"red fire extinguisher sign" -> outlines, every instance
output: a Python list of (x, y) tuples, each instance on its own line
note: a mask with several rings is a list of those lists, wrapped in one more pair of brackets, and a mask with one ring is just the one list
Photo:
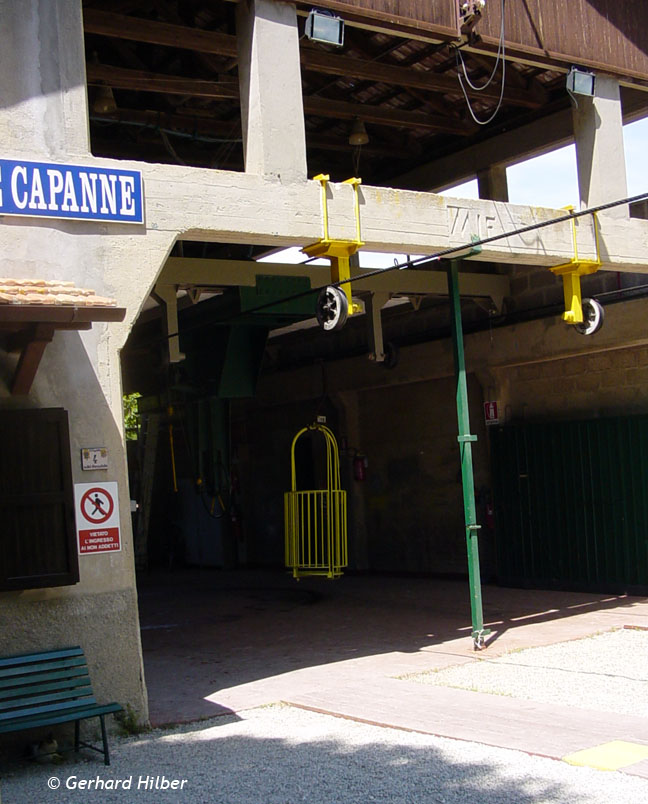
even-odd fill
[(498, 401), (489, 401), (484, 403), (484, 407), (485, 421), (487, 425), (493, 425), (499, 423), (498, 407)]

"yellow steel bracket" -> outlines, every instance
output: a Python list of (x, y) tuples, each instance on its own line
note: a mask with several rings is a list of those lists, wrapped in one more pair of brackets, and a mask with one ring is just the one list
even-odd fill
[(358, 188), (361, 183), (361, 178), (349, 178), (342, 183), (352, 185), (354, 193), (354, 210), (356, 226), (356, 236), (355, 240), (333, 239), (329, 237), (329, 228), (327, 186), (331, 177), (327, 174), (319, 174), (313, 178), (321, 183), (323, 222), (323, 238), (311, 245), (304, 247), (301, 251), (311, 257), (326, 257), (330, 259), (331, 265), (331, 276), (332, 282), (345, 282), (341, 287), (347, 297), (349, 313), (351, 315), (363, 309), (361, 305), (352, 302), (351, 283), (347, 280), (351, 279), (350, 262), (350, 257), (358, 251), (364, 244), (361, 238), (360, 209)]
[[(583, 315), (580, 276), (596, 273), (601, 264), (600, 253), (599, 230), (597, 215), (594, 211), (592, 215), (594, 226), (596, 249), (596, 260), (590, 260), (580, 259), (578, 253), (576, 226), (576, 218), (571, 219), (572, 227), (574, 256), (569, 262), (550, 268), (555, 275), (562, 276), (565, 302), (565, 311), (562, 318), (569, 324), (581, 324), (584, 319)], [(574, 208), (570, 206), (564, 208), (571, 212)]]

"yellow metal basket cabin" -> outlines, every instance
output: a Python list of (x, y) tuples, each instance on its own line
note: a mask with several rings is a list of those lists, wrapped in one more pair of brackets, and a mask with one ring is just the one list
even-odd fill
[[(285, 534), (285, 564), (291, 569), (295, 578), (311, 575), (318, 575), (334, 578), (342, 576), (342, 568), (347, 567), (347, 517), (346, 492), (340, 488), (339, 452), (336, 440), (330, 429), (318, 422), (300, 430), (293, 439), (291, 450), (291, 491), (284, 494)], [(326, 440), (326, 467), (327, 489), (297, 491), (295, 448), (300, 437), (306, 432), (319, 431)]]

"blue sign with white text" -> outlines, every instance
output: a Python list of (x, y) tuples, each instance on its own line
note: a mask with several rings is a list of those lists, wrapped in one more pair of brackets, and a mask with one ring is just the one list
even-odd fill
[(127, 223), (143, 223), (143, 197), (141, 172), (133, 170), (109, 169), (97, 167), (7, 160), (0, 159), (0, 215), (12, 215)]

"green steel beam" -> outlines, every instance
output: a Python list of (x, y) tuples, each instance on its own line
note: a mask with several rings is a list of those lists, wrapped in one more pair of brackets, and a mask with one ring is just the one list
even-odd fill
[(485, 637), (491, 631), (484, 628), (479, 559), (478, 531), (481, 526), (476, 523), (476, 513), (472, 456), (472, 442), (477, 441), (477, 436), (470, 434), (470, 425), (460, 300), (458, 267), (461, 259), (451, 260), (447, 273), (448, 290), (451, 306), (452, 333), (456, 380), (457, 384), (456, 398), (463, 493), (472, 623), (472, 633), (475, 649), (482, 649)]

